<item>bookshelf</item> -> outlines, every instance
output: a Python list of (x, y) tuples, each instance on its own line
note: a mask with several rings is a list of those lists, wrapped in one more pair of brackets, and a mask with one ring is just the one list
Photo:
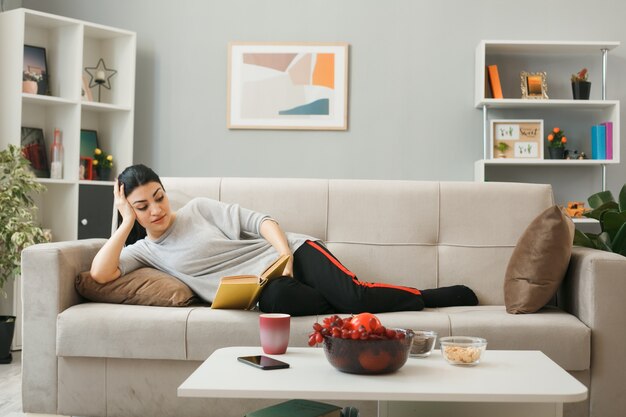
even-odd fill
[[(39, 178), (48, 189), (36, 197), (39, 219), (43, 227), (51, 229), (54, 241), (74, 240), (78, 238), (107, 236), (85, 234), (81, 229), (85, 223), (103, 221), (110, 226), (111, 206), (103, 207), (104, 219), (79, 218), (79, 205), (84, 206), (87, 199), (94, 200), (94, 185), (104, 195), (112, 195), (112, 181), (87, 181), (79, 179), (80, 143), (80, 129), (96, 130), (98, 134), (98, 146), (115, 157), (111, 179), (117, 175), (119, 169), (133, 163), (133, 142), (136, 36), (133, 32), (22, 8), (0, 13), (0, 82), (0, 149), (12, 144), (19, 146), (21, 141), (21, 127), (35, 127), (43, 130), (48, 160), (55, 127), (61, 129), (63, 137), (63, 179)], [(22, 76), (25, 44), (45, 48), (46, 52), (50, 94), (45, 95), (22, 93)], [(111, 89), (101, 88), (101, 102), (85, 101), (81, 96), (83, 75), (89, 77), (83, 68), (95, 66), (101, 57), (108, 67), (118, 71), (111, 80)], [(97, 88), (92, 88), (93, 98), (98, 99)]]
[[(483, 40), (476, 47), (475, 93), (474, 106), (482, 111), (483, 123), (483, 158), (474, 163), (474, 176), (476, 181), (497, 181), (499, 172), (506, 167), (531, 170), (543, 169), (563, 170), (571, 167), (584, 168), (591, 176), (591, 170), (600, 170), (601, 184), (589, 190), (587, 195), (606, 189), (606, 166), (620, 163), (620, 101), (607, 99), (607, 63), (609, 51), (619, 46), (619, 42), (574, 41), (497, 41)], [(548, 155), (545, 138), (552, 127), (558, 126), (565, 130), (569, 140), (567, 148), (583, 152), (591, 158), (590, 126), (606, 121), (613, 122), (613, 158), (609, 160), (586, 159), (574, 160), (491, 158), (491, 121), (502, 119), (540, 119), (544, 121), (543, 144), (545, 159)], [(545, 71), (547, 75), (548, 93), (549, 99), (521, 99), (520, 71), (536, 72)], [(572, 100), (570, 75), (584, 67), (589, 68), (593, 91), (589, 100)], [(504, 99), (489, 98), (486, 65), (497, 65), (503, 92)]]

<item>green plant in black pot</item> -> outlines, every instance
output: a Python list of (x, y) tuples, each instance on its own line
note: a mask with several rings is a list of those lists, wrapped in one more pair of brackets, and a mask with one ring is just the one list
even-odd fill
[[(4, 285), (20, 273), (21, 253), (24, 248), (36, 243), (41, 243), (47, 240), (43, 230), (36, 223), (34, 213), (35, 205), (31, 194), (45, 190), (43, 185), (38, 182), (29, 168), (30, 162), (23, 156), (20, 148), (10, 144), (7, 149), (0, 151), (0, 297), (6, 297)], [(15, 321), (15, 316), (0, 316), (0, 363), (10, 363), (10, 347), (12, 340)]]
[(575, 230), (574, 243), (575, 245), (593, 248), (616, 253), (626, 256), (626, 184), (622, 187), (617, 202), (610, 191), (604, 191), (594, 194), (588, 198), (589, 205), (593, 210), (584, 214), (587, 218), (593, 218), (599, 221), (601, 229), (601, 233), (585, 233), (579, 230)]

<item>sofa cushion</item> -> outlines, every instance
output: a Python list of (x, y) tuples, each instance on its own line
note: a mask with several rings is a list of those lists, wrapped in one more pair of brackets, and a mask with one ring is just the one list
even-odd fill
[(577, 371), (589, 369), (591, 357), (591, 330), (583, 323), (574, 316), (555, 307), (545, 307), (535, 314), (513, 315), (507, 313), (504, 306), (478, 306), (474, 307), (450, 307), (437, 310), (447, 313), (450, 320), (451, 334), (455, 335), (476, 336), (486, 338), (488, 342), (485, 363), (488, 363), (488, 350), (539, 350), (543, 352), (567, 371)]
[(184, 360), (187, 356), (186, 336), (187, 318), (193, 307), (182, 307), (176, 308), (166, 307), (109, 304), (101, 303), (84, 303), (70, 307), (59, 314), (57, 318), (57, 333), (56, 348), (58, 356), (69, 356), (146, 359), (173, 359)]
[(77, 276), (75, 284), (76, 290), (85, 298), (91, 301), (108, 303), (179, 307), (201, 302), (186, 284), (176, 278), (159, 270), (147, 267), (138, 269), (105, 284), (100, 284), (92, 278), (89, 271), (82, 272)]
[(573, 222), (555, 205), (545, 210), (534, 219), (526, 229), (520, 238), (512, 254), (505, 274), (504, 291), (504, 296), (507, 312), (515, 314), (522, 313), (534, 313), (547, 304), (554, 296), (564, 277), (568, 267), (571, 253), (574, 231)]

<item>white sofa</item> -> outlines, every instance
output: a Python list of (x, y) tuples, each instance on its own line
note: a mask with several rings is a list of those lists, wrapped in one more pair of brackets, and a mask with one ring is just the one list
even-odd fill
[[(225, 178), (164, 178), (163, 183), (175, 209), (197, 195), (232, 202), (274, 216), (285, 230), (305, 233), (327, 241), (328, 248), (363, 280), (388, 282), (426, 288), (463, 283), (475, 290), (481, 305), (383, 314), (379, 315), (386, 326), (432, 329), (443, 335), (473, 335), (488, 338), (490, 349), (539, 349), (590, 388), (590, 400), (565, 406), (565, 416), (619, 417), (626, 409), (622, 378), (626, 373), (626, 331), (621, 323), (626, 316), (626, 257), (583, 248), (574, 248), (568, 273), (558, 295), (557, 304), (532, 315), (507, 315), (503, 299), (503, 281), (507, 263), (520, 235), (535, 216), (554, 203), (550, 186), (504, 183)], [(76, 274), (89, 269), (92, 258), (105, 241), (100, 239), (35, 245), (23, 252), (23, 407), (25, 412), (88, 416), (238, 416), (272, 402), (176, 398), (176, 388), (212, 351), (225, 345), (259, 345), (257, 312), (214, 310), (206, 307), (173, 308), (87, 303), (74, 290)], [(291, 346), (305, 346), (315, 317), (297, 317), (292, 320)], [(358, 404), (367, 416), (374, 409), (370, 404)]]

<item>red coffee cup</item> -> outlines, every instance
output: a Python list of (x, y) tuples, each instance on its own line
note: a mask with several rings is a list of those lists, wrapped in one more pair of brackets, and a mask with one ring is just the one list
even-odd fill
[(290, 328), (290, 314), (274, 313), (268, 313), (259, 315), (260, 331), (260, 340), (263, 351), (267, 354), (283, 354), (286, 352), (289, 340)]

